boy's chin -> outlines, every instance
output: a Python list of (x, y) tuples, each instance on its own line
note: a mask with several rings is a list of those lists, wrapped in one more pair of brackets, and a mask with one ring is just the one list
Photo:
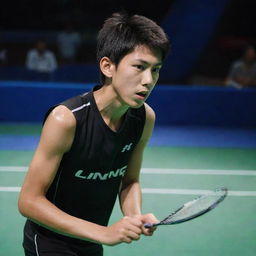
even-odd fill
[(140, 101), (142, 102), (134, 102), (130, 104), (128, 104), (130, 108), (140, 108), (144, 103), (144, 101)]

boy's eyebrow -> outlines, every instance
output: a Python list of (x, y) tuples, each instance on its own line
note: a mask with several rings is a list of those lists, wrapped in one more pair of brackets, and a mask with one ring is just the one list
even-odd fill
[[(138, 61), (144, 64), (150, 64), (150, 63), (142, 59), (136, 59), (136, 61)], [(160, 62), (153, 65), (157, 66), (160, 65), (162, 66), (162, 62)]]

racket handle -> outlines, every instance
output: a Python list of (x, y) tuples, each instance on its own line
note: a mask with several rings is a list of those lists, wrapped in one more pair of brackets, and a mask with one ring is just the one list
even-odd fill
[(157, 225), (157, 223), (145, 223), (144, 226), (145, 228), (149, 228), (153, 227)]

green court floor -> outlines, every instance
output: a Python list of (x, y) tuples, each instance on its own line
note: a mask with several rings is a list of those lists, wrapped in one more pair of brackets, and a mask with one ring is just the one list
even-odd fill
[[(160, 219), (174, 210), (183, 203), (195, 197), (192, 191), (213, 189), (225, 185), (232, 192), (222, 204), (211, 212), (197, 219), (181, 224), (171, 226), (159, 227), (153, 237), (143, 237), (138, 241), (128, 245), (124, 244), (113, 247), (105, 247), (105, 256), (128, 256), (132, 255), (147, 256), (256, 256), (256, 223), (255, 219), (256, 205), (256, 149), (176, 147), (148, 147), (145, 152), (141, 180), (143, 191), (143, 209), (144, 213), (152, 212)], [(1, 221), (0, 230), (0, 256), (16, 256), (23, 255), (22, 244), (22, 230), (25, 219), (18, 212), (17, 207), (18, 189), (21, 185), (25, 175), (25, 171), (34, 152), (28, 151), (0, 150), (0, 217)], [(122, 217), (117, 203), (109, 223), (113, 223)], [(165, 193), (163, 189), (177, 189), (177, 193)], [(30, 134), (37, 134), (38, 130), (31, 127)], [(187, 174), (179, 173), (179, 170), (188, 170)], [(164, 173), (158, 171), (163, 169), (171, 171)], [(149, 167), (151, 172), (146, 172)], [(26, 129), (21, 133), (27, 133)], [(7, 187), (11, 191), (5, 191)], [(246, 196), (243, 192), (249, 192)], [(209, 173), (209, 169), (214, 171)]]

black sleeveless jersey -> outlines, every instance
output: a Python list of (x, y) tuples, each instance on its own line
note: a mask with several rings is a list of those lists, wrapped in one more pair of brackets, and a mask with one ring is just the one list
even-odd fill
[(74, 115), (76, 120), (76, 129), (74, 139), (70, 151), (64, 155), (54, 180), (49, 189), (46, 195), (49, 201), (68, 214), (105, 226), (107, 225), (120, 187), (120, 182), (126, 171), (131, 154), (134, 148), (140, 139), (142, 134), (145, 122), (145, 109), (144, 105), (137, 109), (130, 108), (126, 113), (122, 124), (120, 128), (117, 132), (112, 131), (105, 123), (97, 107), (92, 90), (91, 92), (69, 99), (61, 104), (70, 109)]

